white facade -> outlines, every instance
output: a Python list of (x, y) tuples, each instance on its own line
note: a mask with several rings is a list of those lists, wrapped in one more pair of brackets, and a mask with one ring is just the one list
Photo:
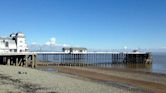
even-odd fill
[(64, 50), (65, 53), (70, 53), (70, 50)]
[(22, 33), (21, 32), (14, 34), (15, 33), (12, 34), (8, 37), (0, 37), (0, 50), (1, 54), (3, 51), (4, 53), (9, 52), (27, 52), (28, 50), (27, 43), (26, 45), (25, 35)]

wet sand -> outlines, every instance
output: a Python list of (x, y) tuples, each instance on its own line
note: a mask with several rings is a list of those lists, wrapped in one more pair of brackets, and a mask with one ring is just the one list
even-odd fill
[(154, 73), (139, 71), (121, 69), (117, 69), (113, 68), (107, 69), (96, 68), (88, 67), (78, 67), (60, 66), (56, 66), (52, 67), (55, 68), (58, 72), (62, 72), (68, 74), (74, 75), (85, 78), (92, 80), (94, 80), (98, 82), (101, 82), (108, 85), (113, 86), (115, 85), (122, 88), (122, 87), (126, 89), (127, 90), (134, 91), (140, 93), (141, 90), (141, 92), (150, 93), (166, 93), (166, 75), (164, 74)]

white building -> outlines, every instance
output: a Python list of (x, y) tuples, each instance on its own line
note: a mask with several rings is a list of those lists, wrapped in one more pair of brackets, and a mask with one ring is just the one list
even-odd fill
[(68, 53), (87, 53), (87, 49), (85, 48), (72, 47), (70, 48), (71, 47), (66, 47), (62, 49), (63, 52)]
[(13, 52), (27, 52), (28, 50), (27, 43), (26, 45), (25, 35), (21, 32), (19, 32), (15, 34), (13, 33), (8, 37), (0, 37), (0, 53)]

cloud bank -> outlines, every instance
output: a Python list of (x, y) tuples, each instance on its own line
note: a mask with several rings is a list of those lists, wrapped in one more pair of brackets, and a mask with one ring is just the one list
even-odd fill
[(50, 40), (45, 43), (45, 44), (49, 46), (56, 46), (56, 39), (57, 38), (53, 37), (49, 39)]
[(45, 44), (40, 44), (36, 42), (32, 42), (30, 46), (29, 44), (29, 50), (32, 51), (61, 51), (62, 49), (62, 47), (70, 47), (70, 45), (68, 44), (63, 44), (57, 43), (57, 41), (55, 37), (51, 37), (53, 38), (47, 39), (49, 40), (44, 43)]

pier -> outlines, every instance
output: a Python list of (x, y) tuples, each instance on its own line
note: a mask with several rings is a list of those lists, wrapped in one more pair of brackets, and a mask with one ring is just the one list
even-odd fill
[(24, 52), (20, 53), (0, 53), (0, 64), (6, 65), (21, 66), (26, 67), (30, 67), (34, 68), (38, 65), (36, 63), (37, 59), (35, 58), (37, 58), (37, 54), (36, 53), (28, 52), (22, 53)]
[(139, 52), (136, 50), (135, 50), (132, 52), (88, 52), (87, 48), (81, 47), (64, 47), (62, 48), (62, 52), (28, 52), (28, 50), (29, 50), (27, 45), (26, 40), (24, 33), (20, 32), (16, 32), (18, 33), (13, 33), (11, 34), (7, 37), (0, 37), (0, 64), (9, 65), (22, 66), (27, 67), (31, 67), (33, 68), (37, 66), (37, 62), (36, 64), (37, 59), (39, 59), (39, 61), (50, 63), (51, 62), (57, 65), (65, 65), (70, 66), (75, 65), (73, 66), (92, 65), (99, 66), (104, 65), (115, 64), (119, 64), (123, 63), (128, 64), (126, 63), (139, 64), (151, 64), (152, 62), (152, 58), (151, 53), (145, 52)]
[(113, 64), (126, 64), (130, 63), (135, 64), (151, 64), (152, 62), (152, 57), (151, 53), (147, 52), (96, 52), (78, 53), (73, 53), (55, 52), (36, 52), (36, 53), (40, 58), (39, 62), (40, 61), (47, 62), (53, 64), (51, 63), (56, 63), (53, 65), (59, 65), (72, 66), (93, 65), (97, 66)]
[[(37, 65), (37, 60), (42, 62), (46, 62), (49, 64), (53, 65), (72, 66), (104, 66), (112, 64), (129, 64), (127, 63), (134, 64), (151, 64), (152, 62), (152, 57), (151, 53), (145, 52), (138, 52), (140, 53), (132, 52), (96, 52), (78, 53), (74, 53), (56, 52), (27, 52), (23, 53), (0, 53), (0, 64), (7, 65), (21, 66), (26, 67), (30, 67), (35, 68)], [(39, 59), (40, 57), (40, 61)]]

